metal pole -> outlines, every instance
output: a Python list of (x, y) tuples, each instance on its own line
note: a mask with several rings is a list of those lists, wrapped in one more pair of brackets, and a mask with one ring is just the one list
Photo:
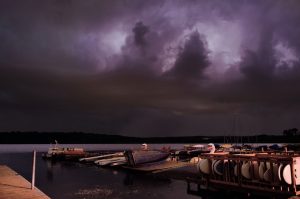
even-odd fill
[(33, 190), (35, 186), (35, 176), (36, 162), (36, 150), (33, 151), (33, 155), (32, 170), (32, 178), (31, 189)]

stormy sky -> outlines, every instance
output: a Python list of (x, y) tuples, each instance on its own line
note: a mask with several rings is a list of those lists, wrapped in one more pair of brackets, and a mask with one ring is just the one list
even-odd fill
[(0, 131), (82, 131), (137, 136), (232, 135), (251, 135), (260, 133), (275, 134), (289, 128), (300, 127), (300, 0), (175, 0), (171, 1), (155, 0), (148, 1), (140, 0), (54, 0), (50, 1), (28, 0), (1, 0), (0, 5)]

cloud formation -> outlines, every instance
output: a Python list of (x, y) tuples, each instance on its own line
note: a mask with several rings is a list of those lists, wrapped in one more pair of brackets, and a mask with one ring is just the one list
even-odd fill
[(189, 37), (185, 42), (183, 49), (180, 50), (177, 57), (173, 67), (168, 73), (169, 75), (177, 77), (187, 79), (195, 79), (200, 80), (203, 75), (204, 70), (209, 66), (208, 54), (206, 44), (204, 40), (204, 38), (201, 38), (199, 33), (196, 31), (189, 35)]
[[(226, 134), (280, 133), (283, 129), (297, 127), (299, 119), (300, 97), (300, 30), (297, 26), (300, 22), (300, 3), (296, 0), (239, 1), (233, 0), (224, 2), (220, 0), (204, 1), (155, 1), (148, 2), (136, 0), (130, 1), (76, 1), (70, 0), (38, 2), (40, 1), (0, 1), (0, 130), (37, 130), (54, 131), (63, 130), (70, 131), (77, 130), (143, 136)], [(233, 125), (235, 117), (239, 117), (240, 127), (239, 132), (234, 132)]]

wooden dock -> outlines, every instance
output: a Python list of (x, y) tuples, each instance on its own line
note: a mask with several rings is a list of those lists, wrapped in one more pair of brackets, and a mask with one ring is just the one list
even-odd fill
[(50, 199), (50, 198), (37, 188), (31, 189), (31, 183), (29, 182), (23, 177), (10, 168), (4, 165), (0, 165), (0, 199)]

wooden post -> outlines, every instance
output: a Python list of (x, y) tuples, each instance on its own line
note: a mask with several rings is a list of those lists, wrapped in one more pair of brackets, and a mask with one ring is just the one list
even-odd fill
[(33, 155), (32, 170), (32, 176), (31, 189), (33, 190), (35, 186), (35, 177), (36, 163), (36, 150), (33, 151)]

